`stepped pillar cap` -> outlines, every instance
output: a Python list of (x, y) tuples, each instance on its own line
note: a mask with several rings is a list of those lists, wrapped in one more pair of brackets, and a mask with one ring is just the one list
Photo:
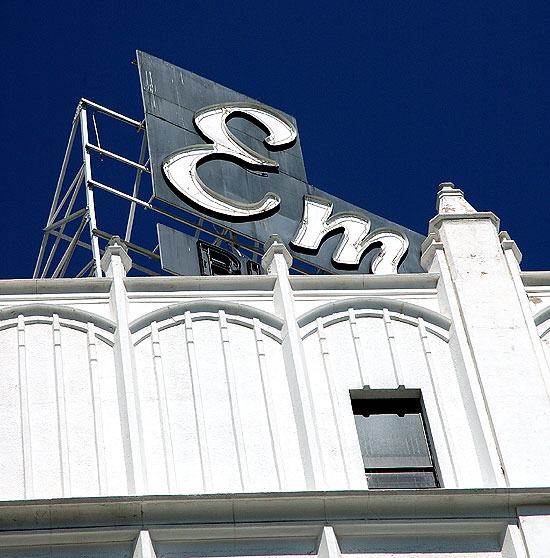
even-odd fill
[(477, 212), (473, 206), (466, 201), (463, 191), (455, 187), (453, 183), (449, 182), (444, 182), (439, 185), (436, 208), (440, 215), (455, 214), (464, 214), (475, 213)]

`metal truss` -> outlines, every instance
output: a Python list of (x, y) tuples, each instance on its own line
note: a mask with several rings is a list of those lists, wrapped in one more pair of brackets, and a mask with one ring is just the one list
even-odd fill
[[(102, 277), (101, 258), (109, 240), (116, 235), (129, 251), (133, 262), (132, 273), (142, 275), (161, 275), (169, 274), (161, 269), (156, 230), (156, 222), (165, 222), (197, 238), (237, 252), (259, 262), (263, 252), (261, 244), (253, 239), (247, 238), (208, 220), (202, 215), (191, 210), (174, 212), (172, 207), (164, 204), (153, 197), (145, 122), (135, 120), (86, 99), (81, 99), (77, 106), (38, 257), (32, 278), (82, 277), (87, 276)], [(129, 141), (122, 140), (124, 151), (133, 149), (138, 156), (133, 158), (121, 155), (111, 148), (103, 129), (100, 134), (99, 117), (103, 118), (103, 124), (109, 136), (120, 143), (124, 135), (130, 132)], [(327, 270), (294, 259), (293, 271), (304, 274), (331, 273)], [(107, 160), (113, 165), (105, 169)]]

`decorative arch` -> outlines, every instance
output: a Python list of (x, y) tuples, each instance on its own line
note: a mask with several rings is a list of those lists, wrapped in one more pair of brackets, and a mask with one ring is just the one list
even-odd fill
[[(26, 317), (38, 317), (51, 318), (54, 314), (58, 315), (60, 319), (84, 323), (92, 323), (103, 331), (113, 334), (116, 328), (116, 323), (97, 314), (66, 306), (51, 304), (32, 303), (23, 305), (7, 307), (0, 310), (0, 322), (11, 320), (16, 320), (20, 314)], [(85, 332), (85, 327), (81, 329)]]
[(333, 302), (323, 305), (307, 312), (298, 318), (298, 325), (302, 329), (304, 338), (316, 331), (316, 320), (326, 318), (323, 325), (328, 325), (349, 319), (348, 309), (352, 308), (358, 317), (370, 316), (371, 317), (382, 318), (386, 309), (390, 313), (390, 319), (418, 326), (418, 320), (423, 319), (427, 330), (444, 340), (448, 342), (448, 334), (451, 324), (451, 320), (441, 314), (412, 303), (381, 297), (354, 297)]
[[(160, 323), (173, 320), (170, 324), (160, 328), (161, 329), (180, 323), (179, 317), (183, 317), (186, 312), (192, 312), (194, 320), (208, 319), (217, 320), (220, 311), (224, 311), (227, 315), (228, 322), (236, 323), (246, 327), (253, 328), (253, 319), (258, 319), (263, 325), (267, 326), (266, 333), (273, 338), (280, 341), (280, 331), (283, 325), (283, 320), (272, 314), (245, 304), (224, 301), (210, 300), (196, 300), (171, 305), (155, 310), (136, 319), (129, 326), (131, 333), (135, 334), (148, 327), (154, 322)], [(146, 334), (135, 341), (139, 343), (148, 334)]]

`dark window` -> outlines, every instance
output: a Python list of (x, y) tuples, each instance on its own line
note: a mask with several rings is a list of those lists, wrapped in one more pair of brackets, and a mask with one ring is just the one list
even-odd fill
[[(386, 397), (373, 399), (352, 399), (352, 406), (368, 484), (369, 488), (434, 488), (438, 486), (422, 413), (420, 397), (406, 397), (390, 398)], [(402, 395), (408, 390), (397, 390)]]

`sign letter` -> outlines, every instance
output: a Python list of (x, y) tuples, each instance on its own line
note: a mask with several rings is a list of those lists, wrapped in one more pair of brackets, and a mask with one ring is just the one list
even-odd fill
[(371, 270), (373, 274), (397, 273), (397, 268), (408, 247), (408, 240), (401, 232), (384, 229), (378, 229), (369, 234), (371, 225), (370, 221), (367, 217), (354, 213), (339, 213), (329, 218), (332, 212), (333, 204), (328, 200), (315, 196), (305, 195), (303, 214), (301, 225), (292, 242), (295, 246), (313, 250), (318, 248), (327, 234), (338, 229), (343, 229), (341, 239), (333, 254), (332, 258), (335, 263), (353, 266), (358, 266), (362, 255), (368, 247), (378, 243), (382, 245), (380, 252), (372, 261)]
[(216, 193), (207, 187), (198, 176), (197, 165), (207, 157), (212, 157), (217, 155), (230, 156), (246, 164), (277, 169), (278, 163), (254, 151), (238, 140), (227, 127), (227, 118), (233, 113), (242, 113), (252, 118), (268, 129), (270, 135), (263, 141), (273, 147), (283, 146), (295, 140), (297, 133), (295, 127), (280, 114), (267, 107), (254, 103), (236, 102), (208, 106), (197, 111), (194, 117), (194, 122), (201, 132), (214, 143), (190, 146), (178, 150), (166, 157), (162, 165), (165, 176), (176, 190), (191, 201), (210, 211), (227, 217), (242, 218), (257, 216), (272, 210), (280, 205), (280, 197), (270, 191), (257, 203), (244, 203), (229, 199)]

